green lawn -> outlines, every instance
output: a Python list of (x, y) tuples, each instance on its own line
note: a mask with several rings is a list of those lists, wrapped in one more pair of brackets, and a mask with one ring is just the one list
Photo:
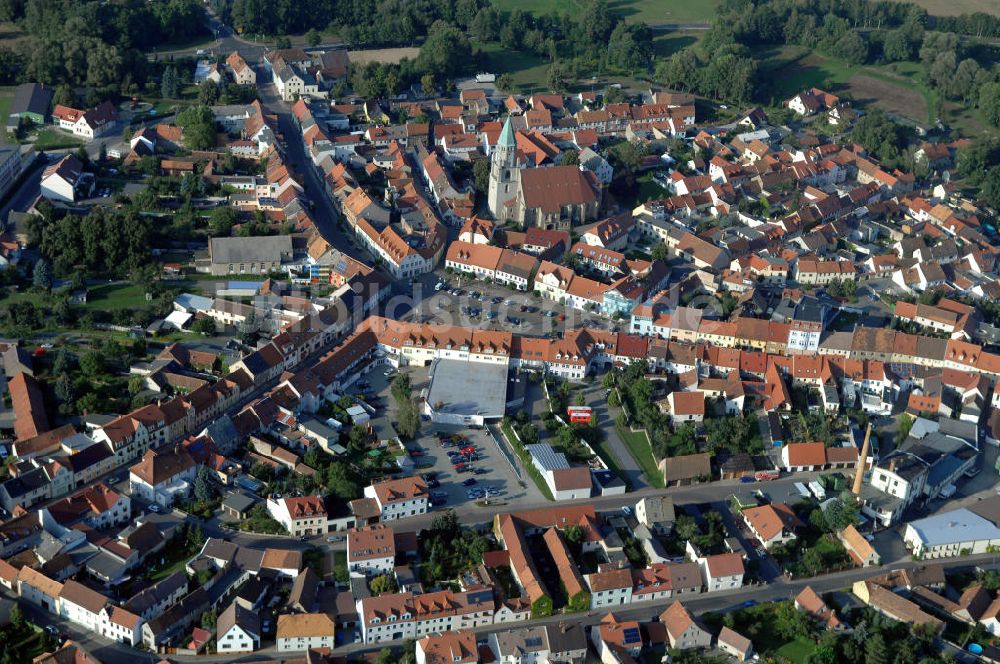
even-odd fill
[[(13, 101), (14, 89), (13, 87), (6, 86), (4, 87), (0, 87), (0, 121), (6, 126), (7, 118)], [(4, 143), (6, 140), (6, 131), (0, 133), (0, 144)]]
[(803, 47), (795, 46), (781, 46), (761, 50), (761, 80), (768, 81), (771, 93), (775, 96), (777, 102), (792, 96), (799, 91), (812, 87), (818, 87), (833, 91), (838, 87), (843, 86), (858, 69), (840, 60), (820, 56)]
[[(643, 21), (651, 25), (696, 22), (708, 22), (714, 15), (720, 0), (610, 0), (607, 5), (611, 11), (635, 22)], [(502, 11), (509, 11), (519, 9), (541, 15), (554, 12), (578, 15), (586, 5), (586, 0), (495, 0), (495, 5)]]
[(176, 571), (184, 569), (193, 554), (188, 551), (185, 547), (177, 546), (171, 546), (162, 550), (161, 555), (167, 560), (163, 568), (149, 574), (150, 581), (155, 582), (165, 578)]
[(664, 478), (658, 467), (652, 452), (651, 447), (645, 434), (641, 432), (633, 432), (628, 428), (619, 427), (616, 423), (617, 432), (641, 468), (651, 486), (658, 488), (664, 488)]
[(88, 288), (88, 299), (86, 307), (104, 310), (136, 308), (146, 305), (145, 289), (139, 285), (131, 284), (108, 284)]
[(50, 127), (46, 127), (40, 131), (34, 144), (37, 150), (48, 150), (77, 147), (83, 144), (81, 140)]
[(794, 664), (805, 664), (808, 658), (815, 649), (815, 644), (810, 640), (804, 637), (800, 637), (787, 643), (777, 649), (776, 654), (788, 660)]
[(658, 58), (664, 58), (668, 57), (684, 48), (694, 46), (700, 41), (703, 36), (705, 31), (700, 30), (698, 31), (678, 31), (660, 32), (654, 33), (653, 43), (652, 41), (654, 55)]
[(529, 53), (505, 50), (498, 44), (488, 44), (483, 47), (483, 51), (487, 70), (498, 75), (506, 72), (511, 75), (519, 91), (525, 94), (538, 91), (547, 90), (546, 80), (547, 76), (548, 64), (545, 59)]

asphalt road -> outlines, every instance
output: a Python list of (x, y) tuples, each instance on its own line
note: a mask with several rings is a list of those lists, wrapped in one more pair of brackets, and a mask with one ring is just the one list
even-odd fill
[[(178, 49), (151, 50), (146, 56), (152, 60), (171, 58), (192, 57), (200, 55), (213, 56), (219, 55), (223, 57), (236, 50), (251, 64), (260, 61), (266, 51), (273, 48), (273, 43), (260, 40), (254, 35), (240, 36), (229, 26), (223, 25), (217, 16), (206, 5), (206, 28), (213, 36), (202, 43)], [(319, 43), (315, 48), (338, 48), (346, 45), (342, 42), (335, 39)], [(291, 36), (290, 41), (294, 47), (306, 46), (305, 36)]]
[(288, 104), (279, 97), (269, 74), (263, 66), (257, 66), (257, 70), (259, 94), (264, 105), (278, 117), (279, 131), (283, 136), (286, 144), (285, 159), (291, 170), (303, 175), (306, 194), (315, 205), (311, 213), (317, 229), (325, 240), (336, 249), (352, 255), (358, 255), (359, 251), (348, 239), (344, 232), (338, 225), (338, 215), (333, 207), (323, 181), (306, 153), (299, 128)]

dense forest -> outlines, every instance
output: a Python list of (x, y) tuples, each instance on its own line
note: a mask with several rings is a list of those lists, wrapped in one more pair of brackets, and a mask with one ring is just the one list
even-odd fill
[(25, 80), (36, 81), (54, 85), (65, 84), (103, 90), (119, 90), (125, 95), (144, 85), (150, 73), (144, 51), (162, 44), (188, 41), (206, 33), (203, 5), (197, 0), (174, 0), (147, 2), (140, 0), (123, 0), (111, 3), (94, 0), (0, 0), (0, 21), (17, 23), (30, 37), (16, 49), (0, 48), (0, 84), (10, 84)]

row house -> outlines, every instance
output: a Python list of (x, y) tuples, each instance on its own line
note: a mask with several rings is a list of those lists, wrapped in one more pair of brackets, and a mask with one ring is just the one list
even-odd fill
[(361, 619), (362, 640), (366, 643), (376, 643), (401, 639), (419, 639), (432, 634), (439, 634), (494, 624), (495, 604), (492, 588), (481, 590), (457, 593), (447, 590), (416, 595), (408, 592), (364, 598), (358, 601), (357, 612)]

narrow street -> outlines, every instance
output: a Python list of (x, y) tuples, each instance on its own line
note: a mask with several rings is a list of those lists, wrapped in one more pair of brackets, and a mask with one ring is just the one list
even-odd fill
[(291, 170), (302, 175), (304, 179), (303, 185), (307, 196), (315, 204), (311, 214), (318, 230), (324, 239), (338, 250), (348, 253), (357, 252), (338, 225), (338, 214), (333, 208), (321, 178), (306, 153), (300, 130), (288, 104), (281, 100), (266, 68), (262, 64), (257, 66), (258, 90), (262, 102), (267, 110), (277, 115), (279, 124), (278, 129), (283, 136), (286, 146), (285, 157)]

